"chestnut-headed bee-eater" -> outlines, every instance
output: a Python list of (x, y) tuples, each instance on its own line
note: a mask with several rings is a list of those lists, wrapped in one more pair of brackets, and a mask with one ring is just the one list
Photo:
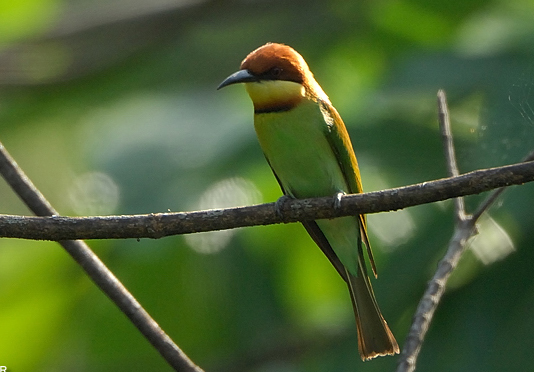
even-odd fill
[[(362, 193), (362, 188), (359, 169), (350, 138), (341, 117), (315, 79), (303, 57), (288, 45), (268, 43), (248, 54), (241, 64), (240, 70), (231, 75), (220, 84), (218, 89), (235, 83), (243, 83), (254, 105), (254, 125), (261, 148), (285, 196), (295, 198), (306, 198), (330, 196), (337, 197), (343, 193)], [(303, 222), (304, 227), (348, 285), (357, 324), (359, 352), (363, 360), (399, 353), (399, 347), (380, 311), (367, 272), (363, 250), (365, 244), (373, 272), (376, 277), (376, 269), (367, 234), (365, 215)]]

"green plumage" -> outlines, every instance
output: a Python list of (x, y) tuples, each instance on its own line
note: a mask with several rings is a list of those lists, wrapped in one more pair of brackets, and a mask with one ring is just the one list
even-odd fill
[[(345, 193), (362, 193), (359, 171), (348, 135), (339, 115), (329, 104), (304, 98), (299, 104), (287, 111), (277, 111), (255, 114), (254, 125), (262, 149), (285, 195), (297, 198), (306, 198), (326, 196), (333, 196), (340, 192)], [(366, 244), (373, 270), (377, 274), (366, 233), (365, 220), (363, 216), (355, 216), (304, 222), (303, 225), (348, 285), (357, 322), (360, 354), (364, 360), (385, 353), (399, 352), (396, 342), (381, 314), (372, 289), (365, 263), (362, 242)]]
[[(283, 44), (268, 43), (249, 54), (241, 64), (241, 69), (223, 81), (218, 88), (238, 83), (244, 83), (254, 105), (254, 125), (262, 149), (285, 195), (296, 198), (334, 196), (340, 193), (362, 193), (359, 169), (349, 136), (341, 118), (321, 88), (315, 80), (304, 59), (293, 49)], [(378, 356), (399, 353), (399, 348), (394, 337), (382, 316), (374, 295), (365, 265), (363, 244), (366, 246), (372, 269), (376, 277), (376, 269), (367, 235), (365, 215), (302, 222), (305, 228), (333, 265), (348, 286), (355, 314), (358, 331), (358, 344), (361, 357), (365, 360)]]
[[(297, 198), (307, 198), (325, 196), (333, 196), (340, 192), (347, 193), (352, 192), (345, 177), (332, 145), (333, 141), (328, 139), (337, 135), (334, 125), (327, 125), (319, 104), (310, 100), (305, 100), (290, 111), (256, 114), (254, 124), (261, 147), (285, 194)], [(317, 224), (341, 261), (353, 276), (357, 276), (358, 250), (357, 242), (361, 240), (359, 224), (356, 217), (344, 217), (331, 220), (318, 220)]]

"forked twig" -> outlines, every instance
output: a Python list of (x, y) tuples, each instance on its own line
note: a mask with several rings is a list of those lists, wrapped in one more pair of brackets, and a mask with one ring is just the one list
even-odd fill
[[(480, 205), (473, 215), (468, 215), (465, 211), (464, 197), (455, 198), (455, 213), (456, 221), (454, 234), (450, 241), (446, 254), (438, 264), (438, 268), (428, 284), (424, 294), (417, 307), (397, 368), (397, 372), (411, 372), (415, 370), (417, 359), (427, 331), (437, 307), (445, 290), (447, 281), (466, 249), (468, 240), (476, 233), (476, 224), (481, 215), (492, 205), (500, 194), (504, 191), (505, 187), (494, 190)], [(438, 93), (438, 115), (449, 175), (455, 176), (459, 174), (454, 151), (453, 139), (451, 131), (445, 92), (441, 89)], [(534, 160), (534, 151), (522, 160), (529, 161)]]

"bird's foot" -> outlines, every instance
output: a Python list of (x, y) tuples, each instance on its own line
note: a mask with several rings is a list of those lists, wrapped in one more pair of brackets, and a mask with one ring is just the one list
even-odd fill
[(346, 195), (346, 193), (344, 192), (339, 192), (335, 194), (333, 198), (334, 209), (338, 210), (341, 206), (341, 200), (344, 195)]
[(285, 203), (293, 198), (287, 195), (283, 195), (276, 201), (274, 206), (275, 210), (275, 212), (279, 218), (283, 220), (284, 219), (284, 215), (282, 211), (283, 207)]

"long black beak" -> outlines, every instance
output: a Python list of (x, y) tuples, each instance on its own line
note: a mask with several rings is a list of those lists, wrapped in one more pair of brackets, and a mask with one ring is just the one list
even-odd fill
[(259, 81), (257, 77), (251, 74), (248, 70), (244, 69), (236, 72), (226, 78), (217, 88), (217, 90), (232, 84), (250, 82), (255, 82)]

